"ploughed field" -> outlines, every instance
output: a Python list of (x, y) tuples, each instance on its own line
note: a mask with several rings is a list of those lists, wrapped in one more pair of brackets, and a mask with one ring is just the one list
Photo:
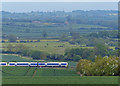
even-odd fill
[(116, 76), (82, 76), (82, 77), (78, 75), (77, 74), (75, 70), (73, 69), (67, 68), (69, 69), (59, 68), (47, 68), (31, 67), (2, 67), (2, 73), (3, 77), (2, 82), (4, 84), (118, 84), (118, 77)]

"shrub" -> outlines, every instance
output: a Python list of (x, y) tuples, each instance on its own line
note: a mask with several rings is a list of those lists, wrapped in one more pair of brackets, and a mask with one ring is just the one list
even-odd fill
[(118, 57), (114, 57), (110, 56), (111, 57), (102, 57), (104, 58), (100, 57), (96, 57), (95, 62), (92, 62), (88, 60), (84, 59), (82, 59), (78, 62), (77, 67), (77, 72), (78, 70), (81, 74), (88, 75), (101, 76), (105, 76), (103, 75), (107, 76), (111, 76), (118, 75), (119, 74), (118, 63), (119, 58)]
[(91, 71), (92, 69), (92, 64), (94, 64), (90, 61), (86, 59), (82, 59), (78, 62), (77, 67), (77, 72), (78, 70), (81, 74), (86, 75), (92, 75)]

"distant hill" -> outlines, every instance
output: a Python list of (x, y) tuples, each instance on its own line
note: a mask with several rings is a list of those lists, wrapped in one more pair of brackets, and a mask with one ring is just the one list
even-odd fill
[(60, 11), (48, 12), (34, 12), (34, 11), (26, 13), (14, 13), (2, 11), (3, 30), (3, 34), (14, 34), (18, 36), (19, 37), (25, 37), (29, 36), (35, 37), (39, 37), (43, 35), (42, 32), (48, 33), (47, 34), (47, 36), (51, 37), (61, 36), (59, 35), (66, 33), (64, 34), (68, 34), (72, 31), (71, 30), (75, 32), (80, 32), (80, 34), (84, 34), (92, 31), (93, 32), (97, 32), (101, 30), (117, 30), (118, 28), (117, 22), (118, 20), (118, 11), (116, 10), (95, 10), (87, 11), (79, 10), (75, 10), (71, 12)]

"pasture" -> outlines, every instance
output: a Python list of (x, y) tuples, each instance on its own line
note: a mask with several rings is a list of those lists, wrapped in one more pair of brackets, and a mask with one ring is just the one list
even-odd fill
[[(51, 41), (47, 42), (41, 41), (43, 42), (38, 42), (24, 43), (2, 43), (3, 48), (4, 48), (9, 44), (15, 45), (20, 44), (22, 44), (29, 47), (30, 49), (42, 51), (49, 54), (62, 54), (63, 55), (67, 49), (78, 48), (94, 48), (92, 47), (87, 47), (83, 45), (73, 45), (67, 42), (49, 42)], [(111, 47), (109, 48), (114, 50), (115, 48), (116, 47)]]
[(42, 68), (26, 67), (3, 67), (2, 70), (3, 79), (2, 82), (4, 84), (118, 84), (118, 77), (116, 76), (82, 76), (82, 77), (78, 75), (77, 75), (75, 70), (67, 69), (56, 69)]
[(10, 54), (2, 54), (2, 61), (5, 62), (13, 62), (20, 61), (18, 62), (22, 61), (20, 62), (27, 61), (35, 61), (31, 58), (27, 57), (21, 57), (23, 56), (12, 54), (14, 55)]
[(62, 54), (63, 55), (65, 51), (65, 50), (75, 48), (94, 48), (92, 47), (82, 47), (79, 45), (71, 45), (70, 43), (66, 42), (34, 42), (36, 43), (32, 42), (34, 43), (2, 43), (3, 48), (4, 48), (9, 44), (15, 45), (20, 44), (22, 44), (29, 47), (30, 49), (43, 51), (43, 52), (51, 54)]

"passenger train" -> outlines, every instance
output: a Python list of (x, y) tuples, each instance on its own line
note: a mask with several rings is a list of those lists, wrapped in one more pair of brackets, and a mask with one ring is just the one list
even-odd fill
[(0, 62), (0, 66), (24, 66), (37, 67), (66, 67), (67, 68), (68, 67), (68, 63), (66, 62), (7, 62), (9, 63), (5, 62)]

